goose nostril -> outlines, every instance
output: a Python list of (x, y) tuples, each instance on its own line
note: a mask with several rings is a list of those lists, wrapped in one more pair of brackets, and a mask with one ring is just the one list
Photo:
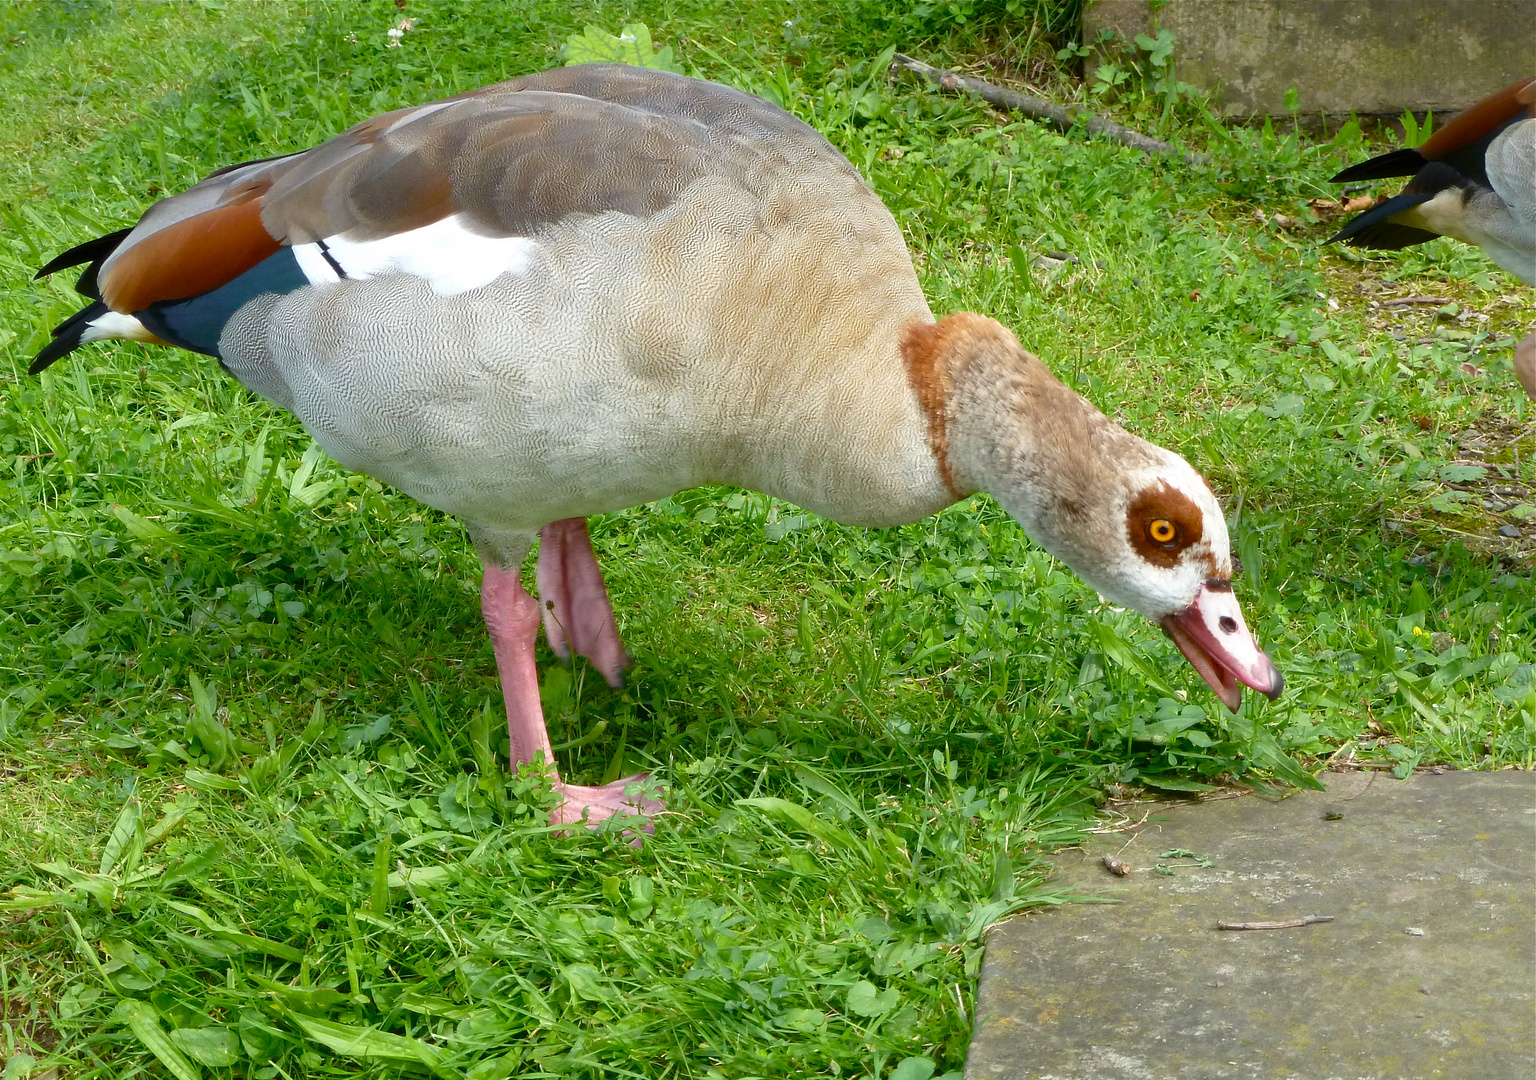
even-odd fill
[(1237, 628), (1237, 624), (1236, 620), (1229, 616), (1223, 616), (1218, 621), (1218, 625), (1223, 632), (1229, 634), (1236, 632)]

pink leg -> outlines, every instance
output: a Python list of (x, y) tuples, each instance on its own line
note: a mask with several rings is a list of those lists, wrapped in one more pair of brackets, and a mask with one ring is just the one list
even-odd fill
[(564, 659), (573, 651), (589, 660), (614, 688), (623, 686), (623, 670), (631, 663), (620, 639), (603, 579), (593, 553), (584, 517), (554, 521), (540, 531), (541, 542), (536, 575), (546, 637), (552, 649)]
[[(552, 824), (586, 823), (590, 827), (620, 811), (649, 817), (664, 809), (663, 802), (625, 793), (625, 787), (643, 782), (648, 774), (638, 774), (607, 785), (590, 787), (567, 784), (559, 779), (540, 704), (534, 649), (540, 619), (538, 604), (522, 587), (518, 574), (487, 563), (483, 579), (482, 606), (500, 674), (508, 720), (510, 755), (514, 767), (526, 763), (544, 763), (552, 771), (556, 790), (563, 795), (563, 805), (551, 814)], [(642, 827), (651, 832), (649, 821)]]
[(1529, 397), (1536, 401), (1536, 331), (1532, 331), (1523, 338), (1516, 348), (1514, 359), (1514, 365), (1517, 378)]

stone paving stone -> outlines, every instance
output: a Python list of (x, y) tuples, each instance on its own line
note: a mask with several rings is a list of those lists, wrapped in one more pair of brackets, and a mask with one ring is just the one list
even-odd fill
[[(1405, 108), (1419, 113), (1432, 108), (1436, 124), (1496, 90), (1530, 74), (1536, 36), (1536, 6), (1525, 0), (1182, 0), (1098, 0), (1085, 6), (1080, 41), (1093, 43), (1102, 29), (1112, 29), (1121, 43), (1165, 29), (1172, 32), (1179, 80), (1216, 93), (1216, 105), (1229, 115), (1290, 116), (1286, 93), (1294, 87), (1301, 114), (1327, 113), (1342, 118), (1353, 112), (1399, 117)], [(1084, 64), (1088, 72), (1110, 56), (1103, 50)]]
[[(1140, 828), (1099, 836), (1087, 847), (1061, 856), (1062, 883), (1079, 895), (1115, 899), (1113, 904), (1073, 903), (1013, 919), (992, 930), (983, 967), (965, 1080), (1532, 1080), (1536, 1075), (1536, 773), (1451, 771), (1399, 780), (1371, 771), (1327, 776), (1328, 790), (1160, 806)], [(1333, 916), (1334, 921), (1278, 930), (1218, 931), (1217, 921), (1271, 921), (1311, 915)], [(1113, 852), (1133, 869), (1126, 877), (1111, 876), (1100, 859)]]

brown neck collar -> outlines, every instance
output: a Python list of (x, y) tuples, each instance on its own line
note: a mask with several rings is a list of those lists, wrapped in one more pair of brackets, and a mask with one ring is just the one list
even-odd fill
[(926, 422), (929, 446), (946, 489), (958, 500), (971, 493), (956, 477), (949, 458), (950, 403), (954, 388), (950, 363), (954, 352), (955, 338), (966, 333), (980, 316), (967, 313), (950, 314), (936, 323), (913, 321), (902, 330), (900, 350), (908, 381), (915, 393)]

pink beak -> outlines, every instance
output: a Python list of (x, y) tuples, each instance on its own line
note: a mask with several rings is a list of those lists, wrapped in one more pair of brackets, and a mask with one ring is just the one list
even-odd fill
[(1229, 580), (1212, 578), (1204, 583), (1187, 609), (1164, 617), (1159, 623), (1190, 663), (1231, 711), (1237, 711), (1241, 700), (1241, 683), (1275, 700), (1283, 690), (1283, 677), (1263, 651), (1258, 648), (1246, 626)]

